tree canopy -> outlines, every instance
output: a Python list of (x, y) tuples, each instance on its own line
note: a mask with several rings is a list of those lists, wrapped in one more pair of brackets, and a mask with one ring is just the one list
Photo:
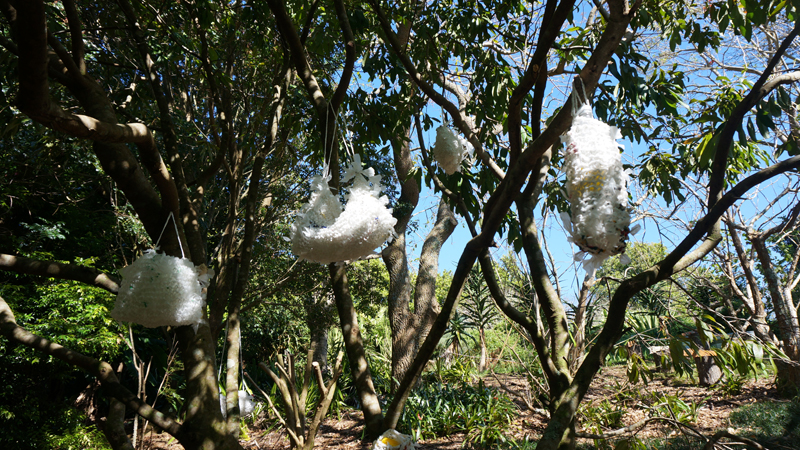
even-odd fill
[[(244, 358), (270, 358), (291, 340), (324, 366), (328, 328), (337, 321), (350, 378), (370, 439), (398, 425), (405, 404), (464, 297), (470, 297), (471, 320), (481, 328), (497, 308), (527, 335), (539, 358), (552, 417), (537, 449), (574, 448), (577, 407), (621, 334), (630, 304), (657, 306), (665, 282), (676, 282), (688, 267), (705, 265), (714, 251), (725, 265), (735, 253), (742, 271), (752, 273), (754, 254), (762, 271), (742, 284), (731, 269), (727, 289), (742, 292), (760, 338), (773, 339), (759, 324), (765, 316), (756, 283), (767, 285), (788, 361), (781, 373), (785, 382), (800, 387), (800, 331), (794, 299), (797, 258), (790, 257), (797, 217), (797, 171), (800, 166), (798, 102), (798, 1), (597, 0), (392, 2), (366, 1), (169, 2), (0, 0), (0, 157), (0, 332), (4, 337), (0, 358), (49, 356), (98, 378), (112, 411), (126, 408), (161, 428), (188, 449), (237, 449), (243, 364), (242, 337), (258, 341)], [(598, 119), (617, 127), (628, 144), (623, 154), (632, 193), (627, 206), (636, 221), (673, 225), (660, 244), (631, 244), (632, 271), (609, 263), (605, 319), (585, 351), (572, 352), (569, 309), (547, 241), (557, 223), (544, 218), (570, 210), (562, 168), (566, 150), (560, 138), (572, 125), (576, 107), (587, 101)], [(213, 270), (201, 323), (152, 330), (136, 327), (137, 337), (166, 356), (173, 341), (182, 375), (180, 408), (145, 401), (146, 390), (117, 376), (128, 331), (107, 315), (119, 286), (118, 273), (158, 242), (160, 252), (189, 260), (202, 273)], [(297, 260), (288, 241), (294, 217), (328, 168), (331, 199), (349, 200), (341, 186), (356, 155), (372, 169), (369, 188), (385, 195), (396, 221), (393, 238), (374, 256), (322, 266)], [(385, 312), (389, 324), (391, 389), (379, 393), (370, 364), (368, 317)], [(446, 125), (475, 152), (454, 174), (446, 174), (434, 159), (435, 129)], [(748, 228), (735, 220), (743, 197), (770, 185), (789, 186), (764, 219)], [(459, 220), (471, 231), (451, 276), (439, 277), (439, 253)], [(423, 231), (413, 217), (426, 191), (437, 196), (435, 221)], [(500, 243), (516, 249), (525, 274), (490, 251)], [(103, 431), (114, 448), (130, 445), (123, 429), (107, 426)], [(419, 231), (420, 260), (410, 261), (408, 246)], [(736, 240), (743, 229), (753, 249), (749, 257)], [(30, 371), (30, 366), (4, 366), (2, 371)], [(228, 394), (221, 412), (220, 387)], [(720, 250), (730, 241), (734, 252)]]

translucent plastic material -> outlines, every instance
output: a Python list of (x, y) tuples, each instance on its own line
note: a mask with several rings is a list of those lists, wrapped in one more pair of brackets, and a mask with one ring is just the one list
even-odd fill
[(432, 150), (433, 156), (441, 168), (449, 175), (460, 171), (462, 161), (472, 153), (473, 149), (470, 143), (465, 139), (456, 135), (447, 126), (441, 126), (437, 128), (437, 134), (435, 144)]
[(374, 250), (395, 237), (394, 227), (397, 221), (392, 215), (391, 209), (387, 208), (388, 198), (381, 195), (380, 175), (376, 175), (372, 168), (362, 170), (360, 157), (356, 154), (352, 164), (345, 169), (344, 182), (353, 181), (346, 196), (346, 203), (343, 208), (337, 197), (331, 194), (327, 180), (321, 177), (313, 177), (312, 182), (313, 192), (308, 204), (304, 205), (292, 227), (291, 237), (293, 253), (303, 259), (326, 264), (334, 262), (355, 260), (373, 253)]
[(137, 323), (147, 327), (193, 325), (203, 320), (203, 308), (205, 304), (205, 295), (201, 288), (208, 284), (209, 274), (201, 276), (191, 260), (171, 256), (148, 249), (140, 258), (121, 270), (122, 280), (114, 308), (109, 315), (120, 321)]
[(416, 448), (416, 444), (414, 444), (411, 436), (402, 434), (393, 429), (389, 429), (380, 436), (374, 443), (371, 450), (413, 450)]
[(563, 168), (567, 179), (567, 193), (572, 215), (562, 213), (561, 217), (570, 236), (569, 240), (577, 245), (581, 251), (576, 254), (576, 260), (583, 260), (585, 270), (592, 274), (609, 256), (624, 253), (630, 229), (630, 213), (628, 207), (627, 183), (629, 178), (622, 165), (619, 146), (615, 140), (621, 137), (618, 129), (593, 118), (590, 106), (584, 105), (576, 112), (571, 128), (562, 138), (566, 149)]
[[(239, 415), (242, 417), (252, 414), (255, 408), (254, 396), (250, 394), (245, 390), (238, 390), (239, 410)], [(226, 394), (225, 396), (221, 391), (219, 395), (220, 401), (220, 406), (223, 417), (227, 416)]]

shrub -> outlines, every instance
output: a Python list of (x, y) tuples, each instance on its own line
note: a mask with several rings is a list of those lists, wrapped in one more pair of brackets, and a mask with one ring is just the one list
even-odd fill
[(476, 386), (464, 383), (456, 387), (440, 383), (431, 383), (416, 390), (409, 398), (398, 428), (402, 432), (412, 434), (416, 440), (444, 436), (457, 432), (466, 432), (465, 444), (475, 448), (490, 448), (507, 440), (503, 433), (510, 423), (516, 407), (506, 394), (485, 386), (481, 382)]

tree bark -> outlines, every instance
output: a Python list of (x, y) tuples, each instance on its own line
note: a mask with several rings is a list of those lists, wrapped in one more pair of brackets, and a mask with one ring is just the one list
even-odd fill
[(114, 397), (110, 399), (109, 409), (103, 429), (103, 433), (111, 446), (113, 450), (135, 450), (131, 442), (126, 433), (124, 425), (125, 405)]
[(380, 254), (389, 274), (388, 313), (392, 337), (392, 391), (396, 388), (397, 380), (401, 379), (416, 350), (416, 345), (410, 330), (416, 328), (415, 317), (410, 310), (411, 298), (411, 285), (406, 245), (406, 234), (407, 226), (418, 203), (420, 187), (411, 175), (414, 168), (410, 147), (410, 124), (406, 123), (401, 134), (402, 138), (391, 140), (396, 175), (400, 183), (400, 196), (394, 211), (397, 222), (394, 229), (397, 236)]
[(371, 439), (376, 439), (382, 431), (383, 417), (379, 399), (374, 387), (361, 336), (356, 313), (350, 294), (346, 276), (346, 270), (343, 264), (332, 263), (329, 267), (338, 314), (347, 356), (350, 364), (352, 377), (361, 403), (365, 421), (367, 437)]
[(791, 287), (782, 284), (775, 270), (765, 241), (768, 236), (764, 234), (750, 235), (751, 242), (756, 251), (760, 264), (760, 269), (766, 281), (778, 323), (783, 344), (782, 349), (791, 361), (777, 361), (777, 385), (783, 396), (793, 396), (800, 392), (800, 324), (798, 320), (797, 310), (792, 298)]
[(334, 298), (331, 292), (326, 288), (320, 292), (311, 294), (304, 302), (304, 307), (306, 314), (306, 322), (310, 332), (310, 346), (312, 353), (312, 361), (318, 363), (321, 371), (327, 374), (329, 370), (328, 363), (328, 337), (330, 327), (335, 324), (335, 320), (333, 320)]
[(730, 222), (730, 217), (727, 221), (729, 234), (743, 271), (747, 285), (747, 290), (748, 296), (742, 296), (742, 300), (750, 313), (750, 322), (756, 336), (764, 342), (772, 342), (771, 334), (766, 319), (766, 313), (763, 298), (761, 291), (752, 268), (752, 261), (747, 255), (737, 229)]
[(426, 338), (440, 311), (440, 306), (436, 297), (436, 282), (438, 275), (439, 256), (443, 245), (452, 234), (457, 224), (457, 220), (450, 207), (442, 198), (439, 203), (435, 225), (424, 241), (420, 255), (420, 263), (415, 287), (414, 310), (417, 335), (414, 346), (414, 354), (418, 351), (420, 345)]
[(116, 294), (119, 288), (119, 281), (115, 278), (90, 267), (86, 267), (72, 264), (67, 264), (50, 261), (44, 261), (13, 255), (4, 254), (0, 253), (0, 270), (10, 271), (18, 273), (79, 281), (88, 285), (101, 288), (111, 293)]
[(391, 360), (392, 392), (397, 387), (396, 383), (401, 379), (414, 355), (415, 316), (410, 312), (411, 296), (411, 285), (406, 251), (405, 228), (384, 250), (381, 254), (389, 276), (388, 315), (391, 330), (392, 350)]
[(579, 295), (577, 307), (575, 311), (574, 324), (574, 344), (571, 345), (569, 353), (569, 360), (571, 369), (576, 369), (582, 362), (585, 351), (585, 345), (586, 315), (588, 306), (589, 292), (591, 285), (588, 277), (583, 281)]

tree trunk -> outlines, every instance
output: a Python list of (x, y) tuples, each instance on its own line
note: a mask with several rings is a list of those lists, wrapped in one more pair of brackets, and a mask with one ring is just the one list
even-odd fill
[(766, 280), (778, 324), (784, 351), (791, 361), (783, 362), (777, 365), (778, 372), (777, 376), (779, 389), (783, 395), (795, 395), (800, 389), (800, 369), (797, 365), (800, 360), (800, 327), (796, 308), (792, 299), (791, 288), (782, 286), (778, 276), (775, 272), (765, 240), (766, 234), (750, 235), (751, 242), (759, 259), (761, 270)]
[(415, 349), (415, 336), (416, 323), (414, 315), (410, 312), (410, 304), (411, 288), (406, 250), (405, 231), (389, 244), (381, 254), (389, 275), (388, 315), (391, 331), (392, 347), (391, 364), (392, 384), (391, 382), (392, 392), (396, 388), (414, 357)]
[(322, 373), (327, 375), (330, 371), (328, 364), (328, 345), (329, 327), (320, 327), (318, 326), (312, 331), (310, 344), (312, 349), (312, 361), (318, 364)]
[[(764, 302), (760, 287), (753, 271), (753, 262), (745, 250), (737, 229), (731, 222), (730, 214), (726, 222), (730, 237), (744, 273), (746, 284), (746, 295), (742, 295), (741, 299), (750, 313), (749, 321), (756, 336), (764, 342), (774, 342), (766, 320), (766, 314)], [(733, 278), (730, 283), (734, 284)]]
[(406, 139), (391, 139), (396, 176), (400, 182), (400, 197), (398, 203), (404, 208), (395, 208), (395, 215), (398, 221), (395, 227), (397, 237), (385, 248), (381, 254), (389, 276), (388, 313), (392, 335), (392, 357), (391, 361), (392, 379), (391, 387), (393, 392), (416, 354), (416, 345), (412, 330), (416, 329), (415, 317), (410, 310), (411, 287), (406, 248), (406, 228), (419, 199), (420, 188), (410, 171), (414, 168), (410, 148), (410, 124), (406, 124), (401, 134)]
[(574, 344), (570, 347), (569, 357), (571, 372), (574, 372), (581, 363), (585, 352), (585, 340), (586, 314), (588, 305), (589, 289), (591, 286), (589, 277), (584, 279), (580, 292), (577, 307), (575, 311), (574, 322)]
[(410, 310), (410, 281), (406, 254), (405, 235), (401, 234), (383, 251), (383, 258), (390, 275), (389, 315), (392, 331), (392, 366), (393, 390), (405, 375), (421, 344), (427, 336), (439, 312), (439, 305), (435, 295), (439, 255), (443, 244), (453, 232), (457, 222), (450, 208), (444, 200), (440, 200), (436, 223), (426, 238), (421, 251), (419, 271), (416, 282), (413, 314)]
[(436, 280), (438, 276), (438, 265), (440, 252), (443, 245), (451, 235), (457, 225), (457, 221), (449, 205), (441, 198), (438, 208), (436, 223), (424, 242), (420, 256), (420, 263), (418, 276), (416, 281), (414, 303), (418, 334), (415, 340), (415, 354), (421, 344), (426, 338), (440, 310), (440, 306), (436, 297)]
[(792, 359), (792, 362), (777, 360), (775, 361), (777, 370), (776, 386), (780, 395), (786, 398), (792, 398), (800, 394), (800, 366), (795, 362), (798, 360), (797, 355), (794, 356), (786, 354)]
[(113, 450), (135, 450), (132, 444), (125, 431), (124, 422), (125, 411), (126, 409), (124, 404), (115, 398), (111, 397), (110, 401), (108, 414), (102, 430)]
[(329, 373), (328, 360), (328, 341), (329, 329), (334, 323), (332, 314), (333, 312), (333, 297), (328, 289), (324, 289), (320, 294), (315, 293), (308, 297), (304, 302), (304, 307), (306, 314), (306, 323), (309, 329), (310, 335), (310, 348), (313, 354), (312, 361), (318, 363), (323, 374)]
[(214, 343), (211, 337), (210, 328), (206, 325), (200, 325), (196, 334), (190, 326), (178, 327), (179, 346), (186, 379), (185, 404), (186, 417), (183, 425), (189, 439), (181, 442), (187, 450), (206, 450), (239, 449), (238, 436), (234, 437), (227, 433), (226, 424), (220, 409), (219, 393), (215, 368)]
[(351, 374), (362, 406), (368, 439), (376, 439), (382, 430), (383, 417), (379, 400), (373, 384), (358, 323), (356, 312), (354, 307), (347, 282), (345, 266), (337, 263), (331, 263), (329, 267), (336, 305), (339, 316), (344, 343), (351, 370)]

